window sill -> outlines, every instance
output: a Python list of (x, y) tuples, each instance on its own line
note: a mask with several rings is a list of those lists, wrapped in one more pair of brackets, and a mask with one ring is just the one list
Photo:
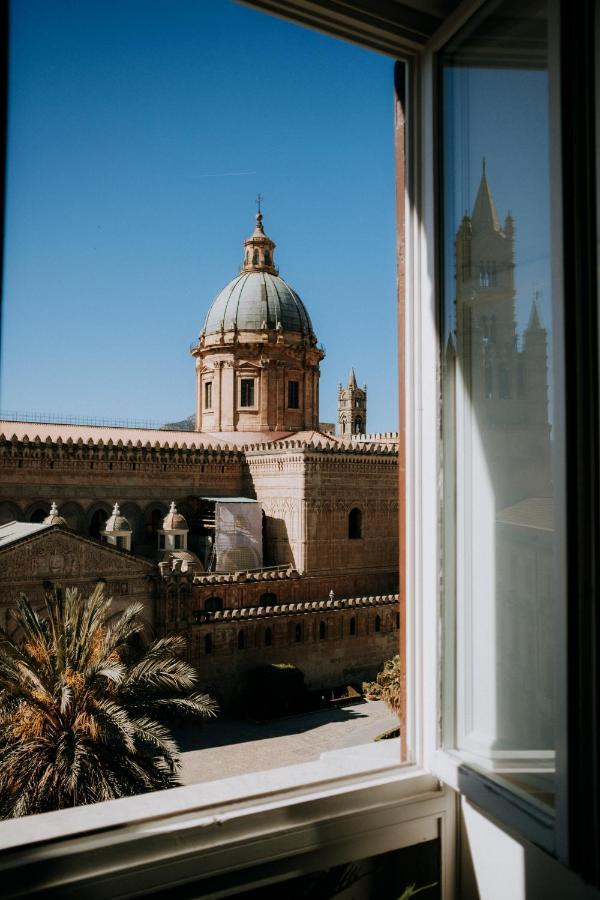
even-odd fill
[[(556, 854), (555, 816), (548, 808), (543, 808), (523, 793), (517, 792), (514, 787), (509, 790), (493, 775), (502, 776), (503, 772), (511, 771), (509, 767), (498, 762), (487, 773), (481, 769), (481, 757), (462, 751), (446, 751), (440, 750), (435, 754), (434, 770), (443, 783), (462, 794), (476, 806), (493, 817), (513, 828), (525, 837), (551, 854)], [(530, 771), (543, 771), (547, 766), (535, 766), (531, 760), (522, 760)]]
[(440, 818), (452, 835), (453, 799), (434, 776), (415, 766), (398, 764), (398, 740), (329, 752), (311, 763), (263, 772), (0, 823), (0, 846), (4, 847), (0, 867), (5, 899), (52, 891), (63, 900), (93, 889), (93, 897), (145, 896), (176, 884), (200, 882), (207, 887), (217, 878), (259, 885), (282, 877), (373, 855), (440, 836)]

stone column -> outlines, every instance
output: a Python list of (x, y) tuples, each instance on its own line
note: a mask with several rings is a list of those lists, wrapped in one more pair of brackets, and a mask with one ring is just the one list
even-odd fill
[(302, 416), (303, 430), (310, 430), (312, 419), (312, 397), (309, 370), (304, 362), (304, 370), (302, 383), (303, 387), (302, 396)]
[(201, 369), (203, 366), (200, 358), (196, 358), (196, 420), (195, 427), (197, 431), (202, 431), (202, 382)]
[(261, 359), (260, 380), (260, 402), (259, 425), (262, 429), (269, 429), (269, 374), (268, 361)]
[(276, 430), (281, 431), (285, 430), (285, 398), (284, 394), (285, 382), (285, 370), (283, 362), (277, 362), (276, 375)]
[(222, 362), (215, 363), (214, 372), (213, 396), (214, 418), (214, 426), (216, 431), (221, 431), (222, 386)]

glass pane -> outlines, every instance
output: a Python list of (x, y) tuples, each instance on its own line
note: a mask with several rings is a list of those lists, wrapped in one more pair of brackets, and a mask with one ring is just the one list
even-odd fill
[(443, 410), (445, 603), (453, 629), (447, 629), (447, 676), (452, 686), (446, 697), (454, 734), (445, 739), (512, 792), (526, 796), (547, 809), (553, 807), (556, 631), (554, 486), (557, 480), (552, 448), (555, 407), (550, 229), (549, 137), (546, 3), (519, 1), (490, 5), (447, 46), (441, 57), (443, 153)]

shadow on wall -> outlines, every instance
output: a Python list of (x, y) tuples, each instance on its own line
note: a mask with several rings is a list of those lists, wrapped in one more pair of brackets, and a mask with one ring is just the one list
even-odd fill
[(282, 518), (277, 518), (263, 514), (263, 561), (265, 566), (291, 564), (298, 568), (298, 562), (294, 558), (294, 554), (290, 543), (286, 521)]

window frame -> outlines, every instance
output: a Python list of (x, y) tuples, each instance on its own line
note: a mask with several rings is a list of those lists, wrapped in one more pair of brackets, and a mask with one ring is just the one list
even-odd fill
[[(243, 411), (254, 410), (258, 409), (257, 390), (257, 379), (255, 375), (245, 375), (240, 374), (238, 380), (238, 409)], [(244, 403), (244, 385), (247, 385), (249, 390), (251, 391), (251, 403)]]
[[(300, 410), (300, 382), (296, 379), (288, 379), (287, 384), (287, 390), (288, 394), (287, 399), (287, 408), (291, 410)], [(291, 399), (295, 399), (295, 403), (291, 404)], [(295, 392), (295, 398), (290, 395)]]
[(204, 410), (208, 412), (213, 410), (212, 394), (213, 392), (213, 379), (204, 382)]
[[(406, 647), (407, 677), (414, 687), (404, 696), (408, 717), (401, 741), (403, 759), (408, 745), (412, 747), (411, 761), (399, 766), (395, 742), (355, 749), (351, 757), (340, 750), (315, 763), (203, 784), (201, 810), (198, 803), (198, 786), (162, 792), (0, 823), (0, 834), (8, 851), (0, 860), (0, 871), (15, 876), (12, 883), (23, 896), (33, 883), (38, 890), (49, 884), (65, 898), (80, 896), (82, 886), (98, 888), (95, 896), (115, 897), (131, 889), (166, 887), (227, 870), (248, 882), (249, 867), (272, 866), (271, 880), (281, 880), (290, 870), (290, 854), (296, 871), (312, 871), (321, 865), (353, 860), (437, 837), (441, 841), (443, 896), (453, 896), (455, 865), (456, 807), (454, 794), (414, 761), (423, 758), (425, 724), (419, 711), (428, 708), (421, 701), (428, 688), (422, 657), (424, 617), (419, 614), (413, 597), (402, 591), (407, 613), (401, 617), (400, 642)], [(417, 322), (404, 303), (405, 291), (419, 282), (421, 243), (418, 209), (413, 208), (418, 185), (411, 161), (404, 175), (405, 124), (418, 110), (407, 89), (420, 91), (417, 51), (423, 44), (423, 31), (393, 33), (374, 17), (371, 24), (381, 30), (377, 40), (364, 21), (354, 20), (356, 42), (403, 58), (404, 64), (396, 67), (396, 139), (398, 231), (398, 258), (407, 268), (398, 275), (401, 407), (400, 462), (404, 454), (403, 438), (414, 442), (413, 377), (404, 389), (403, 370), (411, 371), (412, 329)], [(401, 544), (400, 580), (418, 576)], [(419, 517), (401, 486), (400, 515)], [(349, 33), (336, 27), (323, 12), (320, 27), (338, 37)], [(414, 153), (420, 145), (415, 130), (407, 129), (406, 146)], [(59, 872), (47, 863), (58, 855), (62, 863)], [(283, 2), (280, 11), (286, 18), (296, 18)], [(384, 759), (385, 748), (394, 754)], [(410, 222), (405, 238), (404, 221)]]

